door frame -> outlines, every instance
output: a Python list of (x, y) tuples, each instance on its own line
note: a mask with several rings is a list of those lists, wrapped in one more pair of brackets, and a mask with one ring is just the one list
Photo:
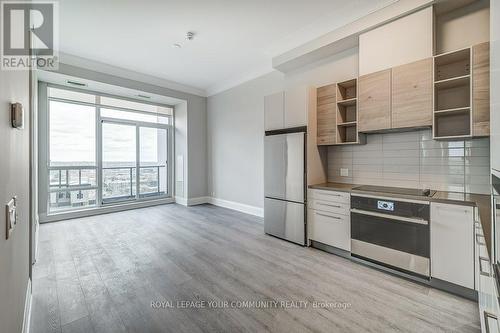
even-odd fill
[[(168, 163), (169, 159), (172, 161), (172, 148), (170, 144), (172, 132), (171, 129), (171, 125), (165, 124), (158, 124), (138, 121), (112, 118), (100, 116), (100, 109), (97, 113), (98, 117), (97, 136), (99, 141), (97, 147), (97, 168), (98, 194), (97, 198), (99, 207), (103, 207), (143, 201), (149, 201), (157, 199), (162, 199), (172, 197), (173, 188), (172, 175), (173, 177), (172, 166), (173, 162)], [(121, 125), (134, 126), (135, 128), (135, 139), (136, 159), (135, 164), (136, 180), (136, 184), (135, 198), (128, 200), (120, 200), (120, 201), (104, 203), (102, 189), (103, 191), (103, 159), (103, 124), (108, 123)], [(167, 182), (166, 192), (162, 195), (140, 198), (140, 128), (147, 128), (164, 129), (166, 132), (166, 151), (167, 158), (165, 162)]]

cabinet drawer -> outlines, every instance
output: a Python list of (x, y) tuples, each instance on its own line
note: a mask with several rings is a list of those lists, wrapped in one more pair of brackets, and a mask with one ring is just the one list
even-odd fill
[(349, 204), (350, 206), (350, 193), (344, 192), (339, 192), (335, 191), (325, 190), (310, 189), (308, 192), (308, 197), (309, 199), (313, 199), (336, 203)]
[(308, 208), (320, 211), (329, 212), (344, 215), (350, 215), (350, 206), (349, 204), (334, 202), (315, 199), (313, 199), (308, 202)]
[(350, 251), (350, 217), (345, 215), (336, 214), (327, 212), (317, 211), (310, 209), (308, 211), (308, 227), (309, 239), (320, 242), (324, 244), (338, 248), (343, 250)]

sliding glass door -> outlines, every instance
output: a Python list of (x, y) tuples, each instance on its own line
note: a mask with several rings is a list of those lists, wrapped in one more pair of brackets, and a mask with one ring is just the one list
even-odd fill
[(167, 170), (167, 155), (168, 149), (167, 132), (166, 128), (143, 127), (139, 127), (139, 148), (140, 152), (139, 157), (139, 196), (143, 198), (148, 197), (161, 196), (166, 194), (167, 190), (167, 181), (168, 177)]
[(168, 170), (167, 166), (168, 154), (168, 130), (162, 125), (145, 124), (141, 122), (129, 120), (103, 119), (101, 128), (102, 146), (102, 163), (101, 167), (102, 191), (102, 204), (114, 203), (149, 198), (166, 196), (168, 192)]
[(101, 176), (102, 182), (102, 203), (107, 203), (131, 200), (136, 199), (136, 169), (137, 165), (136, 138), (136, 126), (132, 125), (109, 122), (102, 122), (102, 167)]
[(52, 214), (126, 203), (172, 197), (172, 144), (173, 108), (149, 104), (112, 97), (53, 87), (47, 87), (47, 112), (42, 114), (42, 121), (47, 122), (47, 146), (41, 145), (40, 150), (46, 152), (47, 159), (42, 155), (41, 172), (46, 174), (44, 182), (39, 188), (47, 188), (47, 214)]

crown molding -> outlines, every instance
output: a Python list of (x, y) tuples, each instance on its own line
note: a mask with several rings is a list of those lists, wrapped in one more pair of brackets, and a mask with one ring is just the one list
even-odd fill
[(92, 60), (61, 52), (59, 52), (59, 60), (61, 63), (77, 67), (89, 69), (93, 71), (100, 72), (110, 75), (121, 77), (137, 81), (155, 85), (161, 87), (203, 97), (207, 97), (206, 90), (178, 83), (147, 74), (133, 71), (123, 68)]

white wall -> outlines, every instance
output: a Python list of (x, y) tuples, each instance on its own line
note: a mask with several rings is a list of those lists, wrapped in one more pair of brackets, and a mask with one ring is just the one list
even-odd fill
[[(0, 332), (21, 332), (23, 322), (24, 306), (29, 275), (29, 213), (29, 133), (30, 129), (29, 118), (30, 109), (29, 92), (29, 71), (0, 71), (0, 141), (1, 145), (0, 170), (0, 201), (2, 208), (0, 215)], [(18, 198), (18, 208), (19, 220), (10, 240), (5, 240), (5, 232), (6, 218), (3, 205), (9, 201), (16, 194)], [(25, 109), (25, 130), (12, 129), (10, 125), (10, 102), (21, 102)]]
[(175, 107), (175, 154), (174, 158), (175, 168), (175, 196), (181, 198), (187, 199), (188, 191), (187, 185), (188, 177), (188, 169), (187, 165), (188, 161), (188, 128), (187, 103), (181, 103)]
[[(132, 80), (125, 77), (118, 76), (92, 70), (93, 62), (89, 60), (86, 64), (88, 68), (79, 67), (62, 63), (59, 64), (58, 72), (63, 74), (113, 85), (127, 88), (185, 100), (187, 101), (188, 128), (187, 132), (189, 136), (187, 141), (189, 166), (187, 176), (190, 180), (188, 183), (188, 194), (189, 198), (203, 197), (207, 195), (207, 170), (206, 117), (206, 108), (207, 98), (182, 92), (162, 87), (145, 82)], [(100, 65), (96, 62), (95, 66)]]
[(304, 87), (304, 93), (307, 86), (320, 86), (357, 77), (358, 62), (357, 48), (348, 50), (321, 62), (289, 73), (285, 75), (276, 71), (245, 83), (236, 87), (208, 98), (207, 111), (208, 118), (207, 135), (209, 168), (208, 173), (208, 194), (215, 198), (260, 208), (263, 208), (263, 148), (264, 126), (264, 96), (281, 90), (299, 86)]
[(282, 73), (274, 72), (232, 89), (208, 98), (207, 110), (208, 110), (207, 136), (209, 163), (208, 176), (209, 194), (213, 197), (257, 207), (263, 207), (263, 137), (264, 133), (263, 98), (268, 93), (282, 90)]

